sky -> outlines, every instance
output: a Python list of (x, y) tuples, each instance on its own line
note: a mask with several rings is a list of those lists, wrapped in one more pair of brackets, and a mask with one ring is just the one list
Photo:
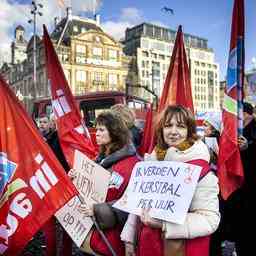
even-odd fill
[[(101, 15), (101, 21), (103, 29), (117, 39), (123, 38), (125, 29), (144, 22), (148, 22), (168, 27), (175, 30), (181, 25), (183, 26), (183, 32), (187, 33), (208, 39), (208, 46), (214, 50), (216, 62), (220, 64), (220, 78), (225, 79), (230, 40), (231, 22), (233, 4), (233, 0), (131, 0), (36, 0), (44, 5), (42, 11), (44, 15), (39, 20), (38, 28), (40, 32), (43, 23), (47, 24), (49, 31), (53, 26), (53, 17), (66, 14), (64, 8), (60, 8), (60, 2), (64, 2), (65, 6), (72, 4), (74, 14), (86, 16), (91, 16), (94, 9)], [(0, 60), (7, 60), (10, 53), (10, 44), (14, 37), (14, 29), (19, 23), (25, 27), (27, 39), (32, 35), (32, 27), (27, 22), (31, 17), (30, 11), (31, 1), (25, 0), (0, 0)], [(253, 67), (252, 60), (256, 55), (256, 15), (256, 0), (245, 0), (245, 58), (246, 70), (250, 70)], [(174, 15), (160, 10), (165, 6), (174, 10)]]

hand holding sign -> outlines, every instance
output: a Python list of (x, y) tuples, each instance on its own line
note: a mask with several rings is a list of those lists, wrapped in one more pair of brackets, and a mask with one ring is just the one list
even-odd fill
[(142, 222), (143, 223), (147, 226), (151, 227), (152, 228), (158, 229), (162, 229), (163, 223), (162, 221), (151, 217), (150, 214), (150, 208), (146, 209), (142, 209), (142, 212), (140, 218)]
[(94, 216), (93, 205), (85, 205), (83, 204), (78, 207), (78, 211), (86, 217), (90, 217)]

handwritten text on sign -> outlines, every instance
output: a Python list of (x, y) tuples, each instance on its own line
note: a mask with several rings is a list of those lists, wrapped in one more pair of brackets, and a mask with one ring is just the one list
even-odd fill
[(81, 205), (81, 199), (83, 203), (83, 207), (89, 206), (92, 204), (104, 202), (106, 198), (110, 176), (110, 173), (100, 166), (91, 160), (79, 151), (75, 151), (74, 165), (74, 169), (76, 172), (76, 177), (73, 182), (80, 194), (80, 200), (77, 196), (73, 198), (62, 208), (58, 211), (55, 215), (66, 231), (71, 237), (79, 248), (85, 239), (91, 228), (93, 224), (91, 218), (85, 217), (84, 214), (79, 211)]
[(114, 207), (137, 215), (141, 214), (142, 209), (146, 209), (150, 208), (150, 215), (153, 217), (164, 220), (180, 224), (184, 223), (185, 219), (187, 213), (200, 175), (201, 167), (194, 165), (170, 161), (144, 161), (136, 164), (134, 168), (127, 188), (122, 198), (115, 203)]

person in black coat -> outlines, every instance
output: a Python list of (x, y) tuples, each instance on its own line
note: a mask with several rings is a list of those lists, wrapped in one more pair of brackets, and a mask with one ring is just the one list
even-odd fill
[(244, 173), (244, 182), (241, 188), (234, 192), (228, 199), (226, 203), (225, 212), (227, 213), (226, 218), (226, 222), (229, 224), (226, 228), (226, 235), (235, 242), (236, 250), (238, 256), (254, 255), (255, 248), (253, 236), (250, 234), (249, 230), (254, 231), (256, 228), (256, 212), (255, 208), (256, 184), (256, 163), (255, 159), (256, 155), (256, 121), (253, 115), (253, 106), (245, 101), (243, 107), (243, 124), (244, 122), (243, 135), (238, 140)]

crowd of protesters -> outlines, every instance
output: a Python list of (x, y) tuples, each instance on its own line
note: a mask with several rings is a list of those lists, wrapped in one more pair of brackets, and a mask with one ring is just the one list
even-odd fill
[[(189, 110), (181, 106), (168, 106), (162, 114), (155, 131), (156, 143), (153, 152), (144, 156), (144, 161), (176, 161), (200, 166), (202, 170), (185, 221), (182, 225), (157, 219), (150, 217), (150, 209), (143, 209), (140, 217), (122, 211), (112, 207), (113, 203), (121, 197), (127, 187), (134, 165), (139, 161), (143, 161), (143, 156), (139, 156), (136, 150), (140, 144), (143, 131), (138, 129), (135, 125), (135, 115), (127, 106), (120, 104), (113, 106), (109, 111), (103, 112), (96, 117), (96, 141), (99, 147), (99, 152), (95, 162), (112, 173), (105, 203), (95, 204), (82, 209), (85, 216), (94, 218), (105, 235), (116, 256), (243, 256), (252, 255), (254, 244), (248, 228), (253, 230), (256, 226), (254, 205), (256, 177), (255, 166), (253, 159), (256, 151), (256, 122), (253, 114), (253, 106), (245, 102), (243, 106), (244, 114), (244, 124), (243, 135), (238, 138), (245, 179), (242, 187), (234, 192), (226, 201), (220, 196), (217, 176), (218, 166), (219, 141), (221, 134), (221, 115), (217, 113), (208, 113), (204, 120), (204, 138), (197, 135), (195, 118)], [(42, 227), (40, 234), (44, 236), (45, 242), (44, 255), (72, 255), (72, 241), (53, 217)], [(71, 170), (62, 152), (55, 123), (53, 117), (40, 116), (38, 123), (38, 129), (72, 180), (76, 175), (75, 170)], [(97, 229), (93, 228), (82, 245), (73, 255), (99, 255), (110, 256), (114, 254), (102, 238)], [(56, 226), (61, 230), (62, 238), (61, 245), (62, 251), (57, 253), (57, 246)], [(41, 255), (39, 254), (26, 254), (26, 248), (23, 255)]]

